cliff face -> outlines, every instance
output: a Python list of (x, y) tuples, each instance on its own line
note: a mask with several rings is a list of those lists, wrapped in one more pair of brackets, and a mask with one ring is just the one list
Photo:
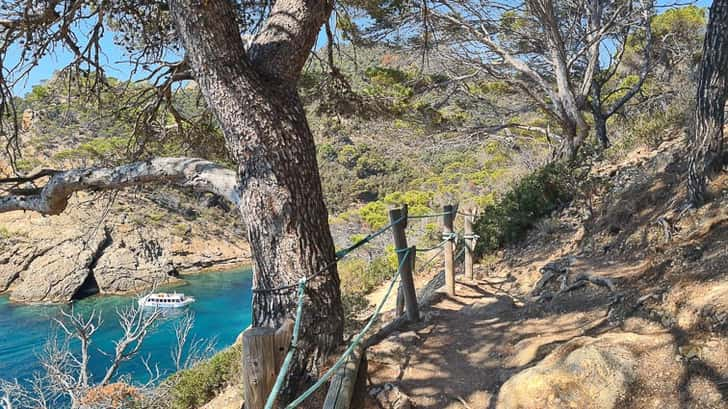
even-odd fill
[(211, 267), (220, 268), (232, 267), (250, 263), (250, 253), (242, 231), (233, 225), (234, 215), (220, 209), (190, 205), (174, 211), (156, 204), (158, 197), (166, 196), (170, 192), (147, 192), (135, 196), (120, 192), (112, 203), (95, 196), (76, 197), (67, 212), (58, 216), (46, 217), (28, 213), (0, 214), (0, 293), (8, 292), (12, 301), (32, 303), (46, 303), (65, 302), (92, 294), (116, 294), (132, 292), (178, 281), (181, 274)]

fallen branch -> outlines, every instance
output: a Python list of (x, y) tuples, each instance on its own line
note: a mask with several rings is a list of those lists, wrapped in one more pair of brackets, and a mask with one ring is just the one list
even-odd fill
[(599, 276), (592, 276), (585, 273), (580, 273), (575, 279), (572, 283), (559, 290), (554, 296), (558, 296), (564, 293), (569, 292), (582, 287), (590, 283), (600, 286), (608, 288), (612, 293), (616, 292), (616, 286), (611, 279)]

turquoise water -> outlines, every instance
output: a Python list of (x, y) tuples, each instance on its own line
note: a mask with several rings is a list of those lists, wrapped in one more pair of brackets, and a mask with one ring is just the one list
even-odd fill
[[(175, 291), (194, 296), (197, 301), (186, 308), (195, 316), (193, 335), (199, 338), (216, 340), (216, 351), (232, 344), (241, 331), (249, 325), (251, 317), (251, 291), (252, 277), (249, 268), (226, 272), (214, 272), (184, 277), (188, 284), (173, 287)], [(0, 379), (25, 379), (40, 369), (38, 358), (48, 337), (53, 333), (52, 317), (57, 317), (61, 308), (70, 308), (55, 306), (28, 306), (13, 304), (4, 295), (0, 300)], [(90, 368), (92, 375), (97, 378), (103, 376), (108, 361), (98, 349), (113, 353), (113, 342), (122, 332), (115, 318), (115, 309), (136, 302), (136, 297), (120, 296), (94, 296), (75, 302), (74, 311), (88, 313), (95, 308), (103, 316), (103, 324), (93, 337)], [(184, 313), (178, 309), (165, 314), (151, 334), (147, 336), (140, 353), (136, 358), (121, 365), (118, 374), (128, 376), (138, 382), (145, 382), (147, 373), (141, 361), (141, 357), (151, 356), (150, 363), (159, 365), (160, 370), (171, 373), (173, 368), (170, 352), (174, 342), (174, 325)]]

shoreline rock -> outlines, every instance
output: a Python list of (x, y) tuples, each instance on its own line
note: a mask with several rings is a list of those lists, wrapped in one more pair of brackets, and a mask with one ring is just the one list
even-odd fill
[(11, 236), (0, 238), (0, 294), (8, 294), (12, 302), (32, 304), (67, 303), (93, 294), (112, 295), (128, 294), (156, 286), (182, 282), (179, 275), (200, 273), (205, 271), (236, 268), (251, 264), (250, 249), (238, 233), (210, 229), (210, 223), (203, 220), (187, 222), (188, 229), (182, 232), (171, 216), (168, 220), (147, 224), (130, 221), (131, 217), (124, 213), (111, 215), (94, 224), (90, 222), (98, 209), (74, 209), (67, 214), (50, 217), (21, 213), (0, 215), (0, 224), (11, 230)]

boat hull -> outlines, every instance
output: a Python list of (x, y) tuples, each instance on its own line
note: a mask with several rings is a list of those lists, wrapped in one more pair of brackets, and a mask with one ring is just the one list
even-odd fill
[(161, 302), (149, 300), (145, 298), (138, 299), (138, 304), (143, 307), (154, 308), (182, 308), (188, 305), (194, 303), (195, 299), (191, 297), (186, 297), (184, 300), (172, 302)]

